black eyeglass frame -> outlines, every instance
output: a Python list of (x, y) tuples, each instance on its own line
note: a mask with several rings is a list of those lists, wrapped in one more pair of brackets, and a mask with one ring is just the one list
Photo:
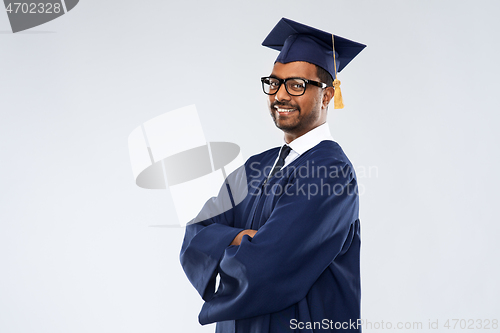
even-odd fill
[[(289, 95), (294, 96), (302, 96), (305, 92), (307, 88), (307, 85), (310, 84), (319, 87), (323, 89), (327, 87), (328, 87), (328, 85), (324, 83), (299, 77), (292, 77), (284, 79), (280, 79), (275, 77), (261, 77), (262, 88), (265, 94), (270, 95), (274, 95), (276, 94), (284, 83), (285, 89)], [(289, 92), (286, 83), (289, 80), (294, 80), (298, 79), (303, 80), (306, 84), (302, 93), (298, 95)], [(271, 79), (278, 80), (279, 84), (279, 85), (274, 93), (267, 93), (264, 86), (265, 82), (263, 81)]]

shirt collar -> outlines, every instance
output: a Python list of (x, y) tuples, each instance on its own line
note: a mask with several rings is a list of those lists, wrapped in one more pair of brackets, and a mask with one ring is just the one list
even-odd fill
[(313, 129), (301, 136), (292, 141), (291, 143), (287, 144), (285, 140), (284, 140), (287, 145), (294, 151), (300, 155), (312, 148), (318, 144), (322, 141), (327, 140), (333, 141), (333, 137), (331, 135), (330, 130), (327, 123), (325, 123)]

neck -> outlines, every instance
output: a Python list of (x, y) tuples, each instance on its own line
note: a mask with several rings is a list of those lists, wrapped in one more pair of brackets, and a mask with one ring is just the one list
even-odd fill
[(319, 124), (305, 132), (301, 133), (296, 133), (284, 132), (284, 139), (287, 144), (289, 144), (296, 139), (302, 136), (312, 130), (326, 123), (326, 121), (322, 122), (324, 123)]

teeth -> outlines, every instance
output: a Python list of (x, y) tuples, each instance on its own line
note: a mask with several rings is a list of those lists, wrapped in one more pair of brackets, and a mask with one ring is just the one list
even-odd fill
[(283, 109), (276, 107), (276, 110), (279, 112), (290, 112), (296, 110), (294, 109)]

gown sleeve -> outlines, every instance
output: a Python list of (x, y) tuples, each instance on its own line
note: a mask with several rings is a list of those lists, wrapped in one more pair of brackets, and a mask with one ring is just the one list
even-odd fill
[[(214, 296), (204, 304), (199, 316), (200, 324), (229, 320), (236, 320), (280, 311), (298, 302), (304, 298), (313, 284), (334, 259), (349, 246), (349, 232), (358, 215), (357, 183), (351, 166), (345, 162), (334, 166), (339, 171), (336, 176), (320, 177), (299, 177), (300, 173), (296, 172), (296, 177), (290, 180), (277, 201), (269, 218), (253, 238), (244, 236), (240, 246), (230, 246), (223, 252), (219, 267), (220, 279), (219, 288)], [(325, 165), (331, 165), (331, 161), (323, 161)]]
[(208, 300), (213, 296), (215, 289), (215, 283), (217, 272), (217, 268), (222, 255), (237, 234), (244, 229), (234, 227), (234, 207), (235, 203), (241, 200), (245, 193), (246, 182), (241, 180), (246, 178), (243, 167), (239, 169), (231, 174), (222, 186), (217, 197), (212, 198), (206, 202), (198, 216), (189, 223), (186, 227), (185, 235), (181, 249), (180, 256), (180, 261), (184, 271), (189, 280), (204, 300)]

